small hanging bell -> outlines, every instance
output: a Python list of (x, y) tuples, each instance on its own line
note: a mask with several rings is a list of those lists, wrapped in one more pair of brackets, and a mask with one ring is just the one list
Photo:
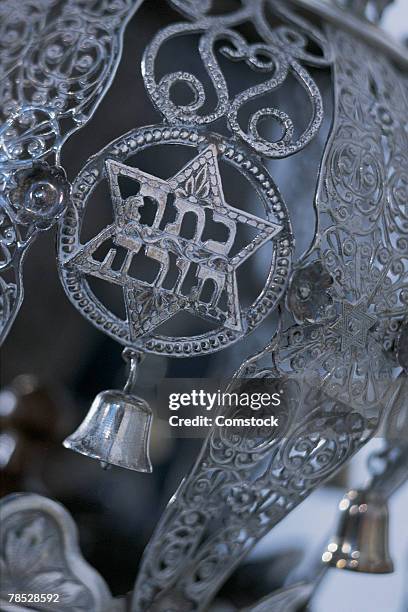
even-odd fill
[(388, 510), (386, 500), (380, 495), (371, 491), (359, 491), (351, 490), (344, 496), (339, 505), (341, 514), (336, 535), (331, 539), (322, 557), (323, 562), (333, 567), (368, 573), (392, 573), (393, 565), (389, 555), (388, 542)]
[(94, 400), (87, 415), (76, 431), (66, 438), (63, 443), (65, 447), (92, 458), (100, 460), (104, 468), (110, 464), (141, 472), (152, 473), (152, 466), (149, 455), (149, 444), (153, 415), (148, 403), (131, 393), (135, 383), (137, 367), (141, 355), (125, 349), (124, 358), (130, 360), (130, 369), (129, 378), (123, 390), (109, 390), (99, 393)]

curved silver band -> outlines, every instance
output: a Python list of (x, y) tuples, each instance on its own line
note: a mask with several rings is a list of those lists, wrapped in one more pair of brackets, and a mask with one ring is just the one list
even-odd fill
[(357, 34), (360, 38), (373, 45), (380, 51), (385, 53), (402, 68), (408, 69), (408, 49), (396, 41), (383, 30), (379, 27), (350, 13), (335, 6), (328, 0), (289, 0), (295, 5), (313, 12), (319, 16), (331, 22), (341, 26), (352, 34)]

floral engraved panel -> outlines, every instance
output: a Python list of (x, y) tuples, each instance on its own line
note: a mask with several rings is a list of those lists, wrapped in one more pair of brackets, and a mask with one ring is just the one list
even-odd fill
[(57, 596), (57, 601), (53, 598), (33, 604), (37, 610), (58, 610), (70, 612), (107, 612), (112, 609), (113, 603), (109, 590), (100, 576), (81, 557), (77, 542), (76, 528), (69, 514), (57, 503), (37, 495), (29, 494), (9, 495), (1, 501), (2, 525), (0, 547), (0, 598), (7, 602), (9, 593), (21, 594), (38, 593)]

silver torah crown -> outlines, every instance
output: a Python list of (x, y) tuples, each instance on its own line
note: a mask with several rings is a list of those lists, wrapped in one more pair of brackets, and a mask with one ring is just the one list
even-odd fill
[[(3, 179), (1, 249), (2, 255), (0, 327), (4, 339), (22, 301), (22, 261), (31, 240), (54, 220), (58, 222), (58, 270), (68, 298), (91, 323), (127, 347), (168, 356), (186, 357), (218, 351), (250, 334), (279, 303), (279, 324), (273, 339), (238, 368), (231, 386), (263, 378), (285, 390), (279, 432), (259, 430), (248, 435), (212, 428), (194, 465), (163, 514), (143, 557), (131, 603), (131, 612), (164, 612), (170, 608), (197, 612), (207, 609), (223, 582), (257, 542), (304, 499), (331, 476), (375, 434), (384, 415), (390, 412), (400, 434), (407, 425), (394, 415), (407, 405), (408, 239), (408, 54), (361, 16), (379, 18), (387, 2), (345, 2), (244, 0), (237, 9), (214, 14), (211, 0), (171, 0), (182, 20), (159, 31), (147, 47), (141, 65), (147, 93), (164, 120), (161, 124), (131, 130), (91, 157), (73, 182), (71, 196), (68, 184), (43, 184), (26, 210), (12, 195), (25, 182), (34, 162), (48, 162), (48, 171), (60, 178), (60, 148), (72, 132), (88, 122), (114, 77), (121, 53), (123, 29), (142, 2), (41, 2), (2, 2), (0, 10), (6, 24), (28, 23), (23, 36), (16, 36), (9, 26), (7, 47), (3, 49), (1, 165)], [(324, 145), (314, 201), (317, 224), (311, 247), (295, 262), (293, 226), (273, 173), (282, 159), (313, 146), (327, 115), (318, 81), (319, 71), (329, 71), (334, 106), (330, 135)], [(198, 38), (198, 52), (206, 72), (205, 82), (178, 67), (159, 78), (155, 64), (165, 42), (193, 34)], [(235, 270), (265, 242), (271, 242), (273, 255), (264, 287), (250, 306), (242, 305)], [(194, 151), (193, 160), (167, 179), (143, 171), (132, 163), (133, 154), (155, 146), (168, 147), (182, 145)], [(114, 221), (83, 244), (79, 232), (88, 200), (102, 181), (109, 185)], [(220, 165), (232, 166), (262, 202), (262, 214), (249, 213), (244, 202), (227, 202)], [(214, 324), (216, 330), (193, 337), (160, 335), (156, 328), (182, 309)], [(262, 98), (294, 79), (306, 102), (300, 106), (304, 126), (300, 130), (289, 112), (265, 104)], [(120, 319), (92, 293), (88, 278), (101, 278), (120, 287), (126, 309), (126, 319)], [(257, 84), (233, 94), (216, 47), (225, 61), (240, 62), (258, 77)], [(133, 258), (140, 252), (157, 264), (157, 275), (148, 281), (129, 274)], [(240, 225), (251, 226), (256, 235), (236, 253), (230, 249)], [(207, 218), (224, 226), (224, 241), (203, 237)], [(179, 231), (186, 213), (196, 216), (195, 235), (187, 241)], [(190, 104), (177, 104), (171, 94), (178, 83), (186, 86), (193, 96)], [(155, 201), (156, 215), (150, 225), (141, 222), (141, 211), (147, 197)], [(266, 138), (260, 124), (271, 117), (282, 129), (276, 140)], [(117, 181), (119, 174), (135, 180), (135, 193), (124, 198)], [(239, 27), (248, 21), (257, 32), (258, 42), (248, 42)], [(16, 498), (13, 513), (27, 506), (38, 507), (38, 499)], [(102, 262), (93, 255), (104, 240), (111, 245)], [(112, 266), (119, 245), (127, 254), (119, 269)], [(51, 204), (61, 203), (51, 220), (48, 195), (62, 192)], [(163, 224), (163, 207), (174, 207), (174, 220)], [(77, 609), (100, 610), (94, 596)], [(190, 267), (196, 271), (187, 291), (183, 285)], [(172, 286), (165, 282), (171, 265), (177, 272)], [(206, 280), (212, 287), (209, 302), (202, 299)], [(213, 107), (209, 109), (208, 82), (216, 93)], [(249, 102), (251, 109), (245, 125), (241, 113)], [(95, 589), (110, 600), (104, 583)], [(304, 9), (314, 12), (313, 24), (306, 19)], [(70, 570), (67, 566), (60, 580), (69, 582)], [(49, 12), (50, 3), (57, 8), (56, 22)], [(9, 581), (20, 582), (18, 568)], [(73, 61), (65, 62), (67, 52), (72, 52)], [(62, 66), (71, 66), (72, 73), (63, 72)]]

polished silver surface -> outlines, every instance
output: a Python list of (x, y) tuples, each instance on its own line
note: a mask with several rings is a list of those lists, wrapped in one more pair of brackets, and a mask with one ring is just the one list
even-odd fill
[(105, 464), (110, 464), (141, 472), (152, 472), (152, 467), (149, 455), (149, 443), (152, 418), (152, 412), (147, 403), (141, 399), (128, 393), (114, 390), (100, 392), (93, 402), (88, 414), (77, 430), (64, 440), (65, 447), (100, 461)]
[[(18, 609), (53, 610), (64, 612), (112, 612), (116, 605), (104, 580), (83, 558), (79, 550), (77, 529), (70, 515), (59, 503), (38, 495), (26, 493), (10, 495), (0, 500), (1, 528), (0, 560), (1, 564), (0, 589), (0, 603), (3, 610), (9, 601), (9, 593), (29, 593), (50, 595), (47, 602), (34, 602), (28, 607), (16, 602)], [(55, 600), (54, 594), (58, 594), (58, 601)]]

